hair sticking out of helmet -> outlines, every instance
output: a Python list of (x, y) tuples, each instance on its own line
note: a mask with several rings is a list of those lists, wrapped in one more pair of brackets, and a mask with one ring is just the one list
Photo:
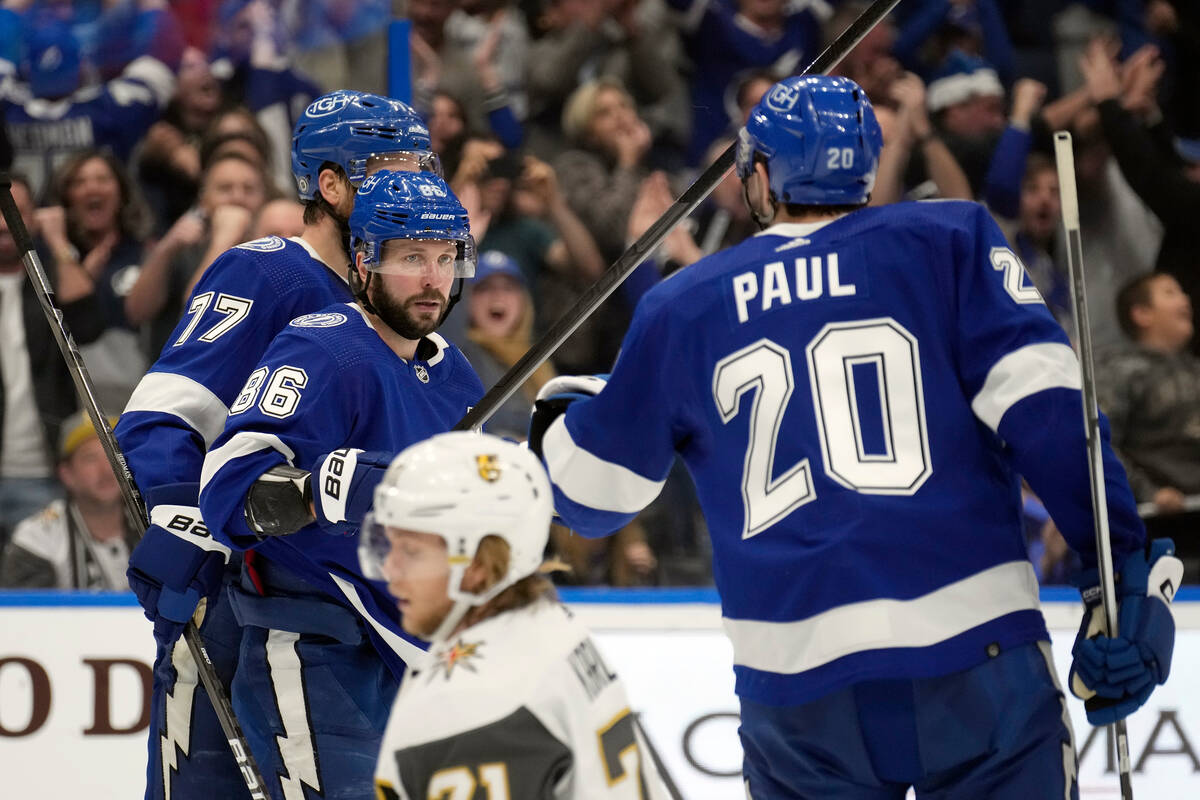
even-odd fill
[[(467, 213), (443, 178), (433, 174), (380, 170), (364, 180), (358, 191), (349, 223), (352, 249), (356, 256), (360, 253), (367, 272), (366, 281), (360, 279), (356, 263), (351, 263), (349, 279), (351, 290), (368, 311), (375, 313), (366, 295), (372, 273), (403, 272), (411, 267), (402, 262), (388, 257), (391, 249), (387, 244), (394, 240), (441, 240), (454, 243), (457, 251), (453, 263), (444, 265), (454, 278), (460, 279), (474, 276), (476, 261), (476, 246), (470, 231)], [(452, 299), (456, 301), (461, 284)]]
[(352, 184), (357, 185), (365, 178), (369, 166), (377, 162), (392, 169), (441, 174), (440, 161), (432, 151), (428, 129), (414, 110), (402, 102), (374, 94), (345, 90), (338, 90), (317, 98), (305, 111), (295, 125), (292, 142), (292, 164), (300, 199), (306, 201), (317, 197), (317, 178), (323, 166), (329, 162), (341, 167)]
[[(520, 580), (538, 571), (547, 542), (552, 512), (551, 487), (539, 459), (527, 449), (493, 435), (468, 432), (453, 432), (438, 435), (403, 450), (393, 461), (375, 491), (373, 508), (363, 529), (359, 551), (364, 576), (384, 580), (383, 565), (389, 551), (387, 528), (437, 535), (445, 541), (450, 567), (448, 593), (455, 606), (433, 636), (435, 641), (449, 635), (470, 608), (484, 604)], [(478, 552), (480, 544), (489, 535), (503, 540), (509, 548), (507, 571), (492, 584), (478, 594), (462, 590), (462, 578)]]
[(779, 204), (821, 206), (858, 205), (866, 203), (873, 187), (882, 146), (882, 133), (869, 99), (858, 85), (845, 77), (797, 76), (778, 82), (766, 93), (752, 111), (745, 127), (739, 133), (735, 162), (739, 177), (744, 180), (752, 174), (757, 157), (765, 159), (772, 199)]

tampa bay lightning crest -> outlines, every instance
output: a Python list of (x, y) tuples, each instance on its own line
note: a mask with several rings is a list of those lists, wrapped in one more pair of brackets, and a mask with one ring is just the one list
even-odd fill
[(269, 236), (236, 245), (240, 249), (258, 252), (273, 252), (281, 250), (286, 246), (286, 241), (280, 237), (276, 236)]
[(289, 322), (290, 326), (299, 327), (327, 328), (336, 327), (343, 324), (347, 321), (347, 317), (343, 314), (335, 312), (322, 312), (303, 315)]

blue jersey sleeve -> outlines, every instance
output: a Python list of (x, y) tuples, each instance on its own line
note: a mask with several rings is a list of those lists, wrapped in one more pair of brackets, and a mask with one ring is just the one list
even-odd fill
[(275, 339), (230, 406), (227, 425), (205, 458), (201, 479), (200, 509), (211, 531), (220, 540), (242, 550), (255, 544), (259, 538), (247, 527), (243, 512), (247, 493), (254, 482), (268, 469), (284, 463), (310, 470), (317, 458), (332, 449), (328, 442), (345, 442), (353, 414), (344, 400), (355, 392), (348, 382), (356, 376), (340, 371), (337, 361), (314, 336), (290, 327)]
[[(957, 353), (959, 375), (976, 416), (999, 437), (1015, 468), (1040, 497), (1071, 547), (1080, 553), (1086, 566), (1095, 563), (1094, 526), (1082, 410), (1080, 366), (1064, 331), (1053, 318), (1004, 236), (983, 207), (972, 203), (971, 222), (956, 241), (955, 300), (959, 343)], [(1101, 417), (1102, 449), (1114, 562), (1119, 565), (1125, 555), (1142, 545), (1145, 535), (1126, 476), (1109, 443), (1107, 420)]]
[(638, 307), (609, 382), (598, 396), (571, 404), (566, 414), (548, 428), (544, 440), (547, 467), (554, 487), (555, 508), (573, 529), (586, 536), (602, 536), (624, 525), (659, 494), (686, 429), (674, 409), (699, 406), (678, 396), (687, 390), (686, 382), (669, 380), (666, 359), (681, 358), (685, 345), (682, 326), (671, 323), (657, 294), (649, 294)]

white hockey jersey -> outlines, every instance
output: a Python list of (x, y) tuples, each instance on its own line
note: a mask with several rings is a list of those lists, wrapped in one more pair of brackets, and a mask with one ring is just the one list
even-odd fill
[(649, 800), (668, 797), (637, 730), (622, 683), (602, 658), (584, 627), (561, 604), (542, 599), (527, 607), (498, 615), (469, 628), (432, 650), (426, 665), (406, 675), (392, 710), (376, 768), (377, 797), (387, 800)]

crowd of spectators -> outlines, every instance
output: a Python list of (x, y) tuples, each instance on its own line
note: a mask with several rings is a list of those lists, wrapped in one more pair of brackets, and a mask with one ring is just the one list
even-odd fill
[[(217, 254), (243, 240), (301, 230), (288, 153), (292, 122), (314, 96), (335, 88), (387, 91), (389, 23), (409, 19), (412, 85), (400, 88), (427, 121), (447, 178), (468, 209), (481, 252), (479, 272), (444, 332), (466, 352), (487, 386), (493, 384), (722, 151), (772, 82), (805, 68), (868, 4), (858, 0), (6, 0), (0, 4), (0, 99), (5, 163), (12, 163), (13, 190), (107, 413), (116, 415), (186, 308), (191, 289)], [(1068, 128), (1074, 135), (1092, 335), (1100, 354), (1103, 404), (1138, 499), (1154, 525), (1171, 525), (1183, 550), (1200, 548), (1188, 498), (1200, 495), (1200, 370), (1189, 302), (1200, 286), (1200, 5), (1184, 0), (904, 0), (834, 70), (857, 81), (873, 100), (885, 136), (872, 205), (936, 198), (974, 199), (987, 204), (1055, 316), (1074, 330), (1050, 132)], [(63, 520), (92, 533), (55, 562), (55, 585), (107, 586), (104, 553), (126, 547), (103, 481), (83, 461), (93, 448), (80, 430), (71, 383), (5, 225), (0, 234), (0, 541), (17, 565), (0, 568), (0, 583), (47, 582), (52, 570), (29, 554), (32, 532)], [(608, 372), (639, 296), (668, 274), (756, 232), (735, 177), (730, 175), (494, 417), (493, 429), (519, 438), (532, 395), (555, 373)], [(660, 585), (710, 583), (709, 544), (685, 469), (675, 469), (658, 502), (616, 537), (592, 543), (558, 530), (552, 540), (578, 583)], [(1030, 553), (1044, 581), (1066, 580), (1071, 559), (1036, 497), (1024, 502)]]

